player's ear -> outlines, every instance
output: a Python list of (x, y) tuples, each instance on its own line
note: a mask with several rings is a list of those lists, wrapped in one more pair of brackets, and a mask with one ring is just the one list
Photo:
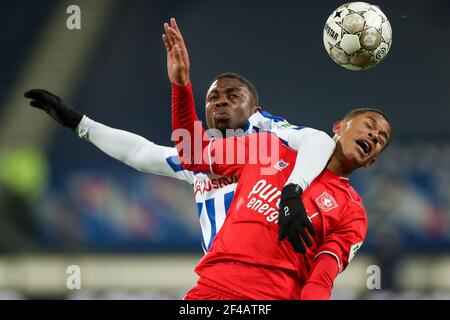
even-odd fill
[(257, 112), (259, 112), (263, 109), (259, 106), (255, 106), (251, 107), (251, 114), (253, 114)]
[(338, 134), (338, 135), (342, 132), (343, 126), (343, 120), (337, 120), (339, 121), (335, 121), (333, 125), (333, 132), (334, 134)]
[(366, 168), (367, 168), (371, 166), (375, 163), (376, 159), (377, 158), (372, 158), (374, 159), (371, 159), (368, 163), (363, 166)]

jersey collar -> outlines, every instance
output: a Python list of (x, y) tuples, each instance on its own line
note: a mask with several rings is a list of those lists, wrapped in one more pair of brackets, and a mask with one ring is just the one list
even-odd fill
[(338, 181), (343, 184), (345, 185), (349, 185), (349, 178), (343, 177), (340, 176), (335, 173), (327, 168), (326, 168), (323, 173), (323, 175), (322, 177), (327, 180), (331, 180)]

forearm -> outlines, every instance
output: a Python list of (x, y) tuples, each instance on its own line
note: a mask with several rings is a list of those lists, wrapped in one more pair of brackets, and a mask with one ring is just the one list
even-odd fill
[(172, 84), (172, 122), (173, 136), (179, 156), (181, 161), (181, 165), (186, 169), (196, 171), (209, 171), (209, 161), (203, 158), (203, 154), (207, 151), (210, 142), (209, 139), (202, 139), (205, 135), (205, 131), (201, 125), (195, 110), (195, 105), (191, 83), (184, 87)]
[(338, 274), (338, 266), (337, 262), (335, 258), (328, 254), (323, 254), (318, 256), (311, 272), (310, 276), (302, 290), (301, 297), (302, 300), (329, 300), (331, 296), (331, 292), (333, 287), (333, 283), (335, 279)]
[(157, 145), (140, 136), (126, 131), (115, 129), (94, 121), (84, 116), (76, 129), (76, 131), (81, 138), (89, 141), (105, 153), (114, 158), (140, 171), (163, 175), (176, 177), (174, 172), (167, 163), (166, 158), (172, 153), (171, 148)]
[(335, 143), (332, 138), (328, 136), (325, 132), (311, 129), (306, 129), (312, 131), (307, 134), (302, 134), (300, 130), (298, 134), (293, 134), (289, 139), (289, 146), (298, 151), (296, 162), (293, 170), (286, 184), (292, 183), (299, 185), (304, 191), (311, 183), (325, 168), (335, 148)]

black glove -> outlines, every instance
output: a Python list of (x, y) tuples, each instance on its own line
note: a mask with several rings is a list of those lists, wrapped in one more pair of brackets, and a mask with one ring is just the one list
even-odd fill
[(33, 107), (41, 109), (48, 113), (52, 118), (62, 125), (71, 129), (75, 131), (83, 116), (68, 107), (61, 98), (48, 91), (40, 89), (33, 89), (28, 91), (24, 95), (25, 97), (31, 99), (30, 104)]
[(312, 224), (308, 217), (301, 198), (303, 190), (299, 185), (293, 184), (287, 184), (282, 190), (280, 201), (280, 206), (278, 222), (280, 227), (279, 234), (279, 241), (282, 241), (286, 236), (293, 247), (294, 250), (300, 253), (306, 253), (305, 243), (310, 248), (312, 245), (312, 241), (305, 229), (307, 229), (311, 235), (315, 235), (316, 233)]

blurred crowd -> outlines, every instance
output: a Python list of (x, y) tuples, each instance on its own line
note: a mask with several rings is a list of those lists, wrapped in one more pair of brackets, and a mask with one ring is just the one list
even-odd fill
[[(0, 233), (4, 240), (0, 242), (2, 250), (6, 252), (33, 250), (48, 252), (76, 251), (81, 252), (97, 251), (104, 252), (156, 252), (161, 251), (184, 252), (200, 252), (200, 231), (191, 185), (164, 177), (136, 172), (128, 168), (117, 170), (109, 168), (84, 167), (78, 169), (52, 168), (59, 177), (48, 173), (44, 155), (30, 150), (4, 156), (0, 166), (1, 188), (0, 209), (1, 228), (5, 231)], [(386, 259), (401, 253), (446, 252), (450, 244), (450, 172), (447, 167), (450, 162), (450, 146), (417, 144), (411, 145), (395, 145), (378, 159), (377, 167), (361, 170), (352, 177), (354, 185), (363, 198), (369, 218), (369, 229), (364, 251), (381, 255)], [(23, 178), (8, 180), (8, 173)], [(14, 160), (22, 155), (27, 162)]]

